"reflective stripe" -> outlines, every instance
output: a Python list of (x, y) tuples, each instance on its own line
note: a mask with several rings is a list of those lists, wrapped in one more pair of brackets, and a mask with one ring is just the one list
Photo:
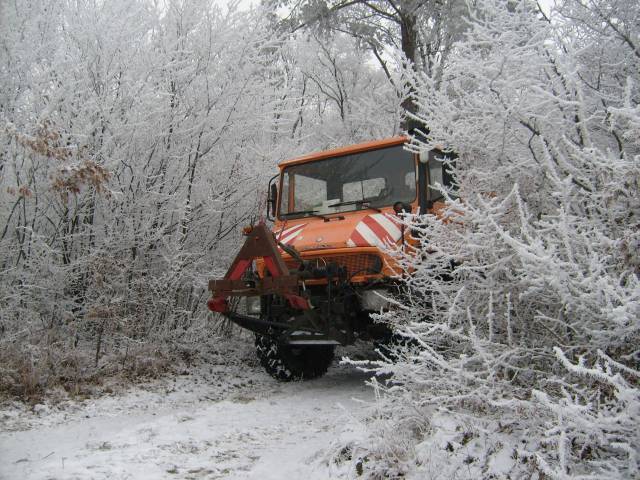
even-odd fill
[(278, 232), (277, 237), (280, 240), (286, 237), (295, 230), (300, 229), (298, 228), (302, 228), (307, 224), (302, 224), (300, 225), (295, 225), (291, 227), (285, 229)]
[(356, 230), (354, 230), (351, 235), (348, 241), (351, 244), (348, 246), (368, 246), (370, 245), (362, 235)]
[(398, 225), (388, 216), (384, 214), (377, 214), (371, 216), (386, 229), (393, 242), (400, 240), (401, 235), (401, 231)]
[(374, 246), (383, 247), (389, 243), (395, 243), (401, 238), (401, 230), (390, 218), (383, 214), (375, 214), (364, 217), (356, 226), (347, 242), (348, 246)]
[(297, 226), (295, 229), (288, 229), (290, 230), (286, 233), (287, 234), (282, 236), (281, 243), (288, 244), (300, 233), (306, 224), (305, 224)]
[(361, 221), (356, 227), (356, 232), (360, 234), (365, 241), (366, 241), (368, 245), (374, 246), (378, 246), (382, 244), (381, 240), (378, 237), (364, 221)]
[(379, 242), (383, 245), (387, 243), (392, 241), (388, 231), (379, 223), (371, 216), (363, 218), (363, 221), (370, 229), (375, 235), (378, 238)]

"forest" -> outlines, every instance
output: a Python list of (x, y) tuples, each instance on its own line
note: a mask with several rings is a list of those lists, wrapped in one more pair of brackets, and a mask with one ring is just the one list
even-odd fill
[[(440, 186), (449, 213), (439, 216), (413, 212), (402, 220), (419, 240), (418, 253), (389, 248), (402, 267), (402, 292), (393, 301), (395, 307), (373, 315), (403, 338), (391, 356), (347, 362), (374, 375), (366, 382), (376, 394), (360, 436), (341, 439), (327, 458), (344, 469), (326, 478), (638, 478), (640, 468), (640, 4), (632, 0), (388, 0), (264, 0), (256, 2), (197, 0), (0, 0), (0, 397), (30, 402), (59, 387), (72, 395), (105, 378), (120, 376), (131, 381), (172, 374), (171, 364), (204, 362), (212, 343), (232, 342), (241, 333), (207, 310), (207, 281), (224, 274), (242, 242), (242, 227), (264, 221), (268, 183), (281, 161), (312, 152), (405, 134), (412, 152), (441, 149), (458, 157), (450, 164), (456, 189)], [(458, 432), (437, 448), (446, 429)]]

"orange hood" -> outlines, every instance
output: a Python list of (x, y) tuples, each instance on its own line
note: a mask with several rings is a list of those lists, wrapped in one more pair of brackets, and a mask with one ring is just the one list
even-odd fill
[(292, 220), (278, 222), (273, 230), (278, 240), (287, 245), (293, 246), (296, 250), (303, 252), (317, 250), (356, 247), (382, 247), (388, 244), (396, 244), (401, 240), (402, 228), (395, 218), (392, 209), (385, 209), (381, 212), (369, 209), (326, 216), (329, 222), (317, 217), (308, 217)]

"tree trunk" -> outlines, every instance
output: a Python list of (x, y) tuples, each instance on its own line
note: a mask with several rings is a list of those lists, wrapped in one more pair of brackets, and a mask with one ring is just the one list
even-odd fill
[[(417, 46), (417, 38), (418, 34), (416, 25), (417, 21), (416, 16), (414, 12), (403, 12), (401, 15), (401, 46), (409, 69), (414, 70), (415, 66)], [(408, 81), (405, 81), (406, 95), (401, 104), (404, 111), (406, 112), (401, 123), (401, 128), (406, 131), (410, 131), (417, 127), (424, 131), (428, 129), (413, 119), (407, 114), (415, 114), (417, 111), (417, 106), (414, 97), (414, 90)]]

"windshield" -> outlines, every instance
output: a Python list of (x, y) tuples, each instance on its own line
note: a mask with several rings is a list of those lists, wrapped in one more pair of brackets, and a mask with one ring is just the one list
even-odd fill
[(404, 150), (402, 145), (306, 163), (285, 168), (283, 172), (282, 191), (279, 211), (281, 216), (292, 218), (301, 216), (317, 214), (321, 215), (362, 209), (390, 206), (399, 201), (410, 203), (416, 199), (416, 183), (415, 164), (413, 154)]

